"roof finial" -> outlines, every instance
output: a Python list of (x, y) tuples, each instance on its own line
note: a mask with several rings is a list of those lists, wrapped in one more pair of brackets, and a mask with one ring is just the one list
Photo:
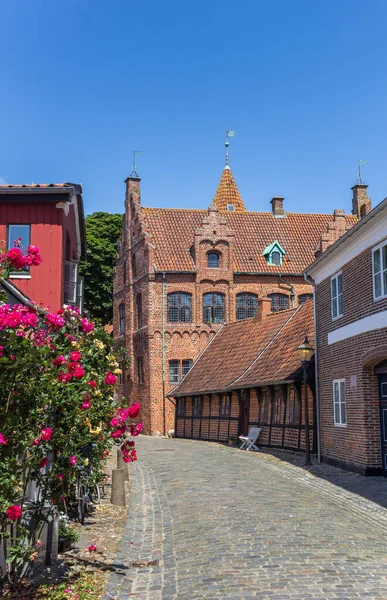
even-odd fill
[(368, 163), (368, 160), (364, 160), (360, 159), (358, 161), (358, 177), (355, 183), (355, 185), (357, 184), (364, 185), (365, 183), (361, 176), (361, 165), (364, 164)]
[(225, 143), (226, 151), (226, 164), (225, 168), (229, 169), (229, 156), (228, 152), (229, 142), (229, 138), (235, 136), (235, 131), (233, 130), (229, 130), (228, 127), (228, 120), (226, 117), (226, 139)]
[(136, 169), (136, 156), (141, 154), (143, 152), (134, 150), (133, 152), (132, 171), (130, 174), (130, 178), (131, 177), (139, 178), (139, 176)]

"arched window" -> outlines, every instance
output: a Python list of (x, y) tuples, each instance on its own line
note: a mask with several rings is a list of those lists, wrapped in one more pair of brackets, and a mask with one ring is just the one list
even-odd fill
[(281, 263), (281, 256), (280, 252), (276, 251), (273, 251), (271, 254), (271, 264), (276, 265), (280, 265)]
[(298, 299), (299, 305), (307, 301), (308, 300), (313, 298), (313, 294), (309, 293), (305, 293), (298, 296)]
[(240, 320), (253, 317), (257, 314), (258, 300), (258, 296), (252, 293), (245, 292), (236, 295), (236, 316), (237, 320)]
[(124, 335), (125, 331), (125, 308), (124, 304), (120, 304), (119, 309), (119, 335)]
[(137, 273), (136, 256), (137, 255), (133, 254), (132, 259), (132, 277), (136, 277)]
[(203, 295), (203, 321), (206, 323), (220, 323), (224, 322), (225, 312), (225, 298), (224, 294), (220, 293), (208, 293)]
[(139, 294), (137, 294), (136, 302), (137, 308), (137, 325), (138, 329), (142, 328), (143, 324), (142, 305), (142, 296), (140, 292)]
[(283, 294), (268, 294), (268, 297), (271, 298), (271, 310), (272, 312), (276, 312), (290, 308), (289, 307), (289, 298), (287, 295)]
[(192, 304), (192, 296), (190, 293), (180, 292), (176, 292), (168, 294), (168, 321), (171, 322), (183, 322), (183, 323), (192, 321), (192, 312), (191, 308)]
[(207, 255), (207, 260), (208, 268), (219, 268), (220, 264), (220, 256), (218, 253), (214, 252), (209, 252)]

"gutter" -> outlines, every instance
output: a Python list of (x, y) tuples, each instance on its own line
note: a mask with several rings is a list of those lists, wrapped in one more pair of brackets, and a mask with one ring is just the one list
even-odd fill
[(302, 273), (298, 272), (299, 273), (295, 273), (289, 272), (290, 273), (285, 273), (274, 271), (257, 272), (247, 271), (246, 272), (242, 271), (234, 271), (234, 275), (243, 275), (264, 276), (272, 276), (270, 275), (282, 277), (283, 276), (287, 276), (302, 277)]
[(306, 282), (313, 286), (313, 293), (314, 315), (314, 327), (315, 349), (315, 378), (316, 400), (316, 422), (317, 444), (317, 457), (319, 464), (321, 461), (321, 452), (320, 429), (320, 418), (319, 395), (318, 365), (317, 338), (317, 331), (316, 308), (316, 285), (314, 279), (309, 275), (305, 271), (304, 278)]

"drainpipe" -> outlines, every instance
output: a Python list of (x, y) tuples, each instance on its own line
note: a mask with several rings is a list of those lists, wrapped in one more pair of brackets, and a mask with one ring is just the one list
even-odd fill
[(163, 406), (163, 435), (166, 436), (166, 417), (165, 412), (166, 408), (165, 401), (165, 272), (162, 272), (162, 384)]
[(304, 278), (306, 282), (313, 286), (313, 293), (314, 315), (314, 327), (315, 349), (315, 381), (316, 403), (316, 422), (317, 444), (317, 457), (319, 464), (321, 461), (321, 454), (320, 431), (320, 420), (319, 397), (318, 368), (317, 336), (316, 306), (316, 285), (314, 279), (306, 273), (304, 273)]
[(294, 308), (295, 306), (295, 295), (294, 286), (283, 279), (281, 275), (279, 275), (280, 284), (281, 283), (282, 283), (290, 287), (290, 293), (291, 307)]

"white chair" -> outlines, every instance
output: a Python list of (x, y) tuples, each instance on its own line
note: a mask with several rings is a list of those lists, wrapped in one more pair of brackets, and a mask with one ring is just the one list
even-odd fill
[(255, 443), (258, 439), (262, 428), (256, 427), (251, 427), (248, 432), (247, 436), (238, 436), (242, 443), (240, 449), (250, 450), (254, 450), (259, 451), (259, 449)]

